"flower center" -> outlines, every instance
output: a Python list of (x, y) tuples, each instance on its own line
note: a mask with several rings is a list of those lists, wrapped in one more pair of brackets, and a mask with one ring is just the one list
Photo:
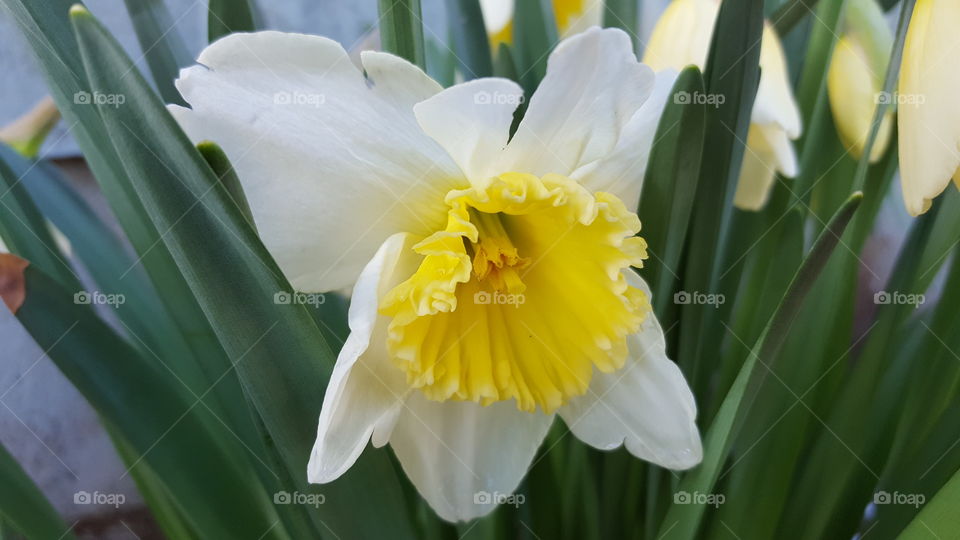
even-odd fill
[(471, 400), (485, 405), (497, 401), (515, 399), (520, 410), (553, 412), (571, 397), (586, 393), (594, 368), (607, 373), (622, 368), (627, 352), (626, 337), (637, 331), (651, 307), (643, 291), (629, 287), (622, 272), (641, 266), (646, 254), (646, 243), (635, 235), (640, 229), (639, 219), (614, 196), (607, 193), (591, 193), (574, 180), (554, 174), (539, 178), (529, 174), (505, 173), (483, 188), (450, 191), (444, 200), (449, 207), (447, 227), (417, 242), (413, 250), (423, 257), (417, 271), (382, 298), (381, 313), (391, 317), (386, 345), (395, 364), (407, 374), (408, 383), (432, 400)]
[(472, 252), (472, 270), (476, 279), (496, 291), (506, 291), (512, 294), (522, 294), (526, 287), (518, 272), (530, 265), (531, 259), (520, 257), (517, 249), (512, 243), (503, 225), (500, 214), (489, 214), (470, 210), (471, 221), (477, 229), (478, 242), (465, 241), (468, 252)]

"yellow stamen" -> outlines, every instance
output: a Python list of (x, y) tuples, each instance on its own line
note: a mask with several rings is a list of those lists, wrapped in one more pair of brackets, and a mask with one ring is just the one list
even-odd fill
[(389, 292), (382, 301), (381, 312), (392, 318), (388, 331), (388, 347), (394, 363), (407, 374), (408, 383), (432, 400), (469, 400), (485, 404), (515, 398), (519, 409), (553, 411), (572, 397), (586, 393), (594, 368), (607, 373), (622, 368), (627, 354), (626, 337), (637, 330), (651, 308), (643, 291), (629, 287), (623, 272), (641, 264), (647, 253), (644, 241), (635, 235), (640, 229), (639, 219), (610, 193), (591, 193), (574, 180), (554, 174), (539, 178), (528, 174), (508, 173), (496, 178), (487, 187), (452, 191), (445, 197), (449, 207), (447, 227), (421, 240), (413, 249), (424, 258), (415, 274)]

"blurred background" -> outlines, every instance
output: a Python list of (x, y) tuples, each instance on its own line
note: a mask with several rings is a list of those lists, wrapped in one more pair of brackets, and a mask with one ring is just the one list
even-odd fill
[[(77, 533), (87, 538), (155, 538), (160, 537), (134, 486), (92, 409), (45, 355), (6, 309), (0, 309), (0, 441), (9, 449)], [(339, 41), (350, 52), (379, 47), (376, 30), (377, 4), (375, 0), (290, 0), (282, 2), (259, 2), (260, 20), (262, 28), (323, 35)], [(7, 11), (0, 10), (0, 115), (0, 127), (8, 124), (34, 107), (48, 92), (28, 46)], [(900, 200), (899, 181), (894, 183), (875, 232), (867, 247), (865, 263), (881, 275), (862, 275), (862, 309), (865, 315), (874, 307), (868, 293), (882, 286), (909, 222)], [(60, 122), (45, 141), (38, 157), (52, 159), (68, 176), (75, 189), (110, 223), (109, 211), (83, 162), (68, 125)], [(170, 32), (179, 32), (194, 59), (206, 42), (207, 0), (165, 0), (175, 20)], [(149, 74), (123, 0), (89, 0), (86, 4), (93, 13), (115, 35), (148, 78)], [(429, 47), (444, 47), (452, 30), (447, 23), (444, 0), (422, 0), (425, 35)], [(640, 41), (642, 46), (668, 0), (642, 0), (640, 12)], [(114, 493), (113, 504), (98, 505), (85, 502), (84, 493)]]

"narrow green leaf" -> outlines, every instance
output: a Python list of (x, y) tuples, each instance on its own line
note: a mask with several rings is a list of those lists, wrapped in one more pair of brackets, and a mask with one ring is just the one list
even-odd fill
[(165, 102), (186, 105), (174, 85), (180, 68), (189, 64), (191, 60), (184, 43), (163, 0), (123, 0), (132, 21), (138, 41), (160, 95)]
[(224, 151), (215, 143), (211, 141), (203, 141), (197, 145), (197, 149), (210, 167), (225, 190), (230, 200), (240, 212), (249, 226), (255, 231), (256, 229), (251, 209), (237, 174)]
[(404, 58), (422, 69), (426, 69), (423, 31), (420, 0), (378, 0), (381, 42), (383, 50)]
[(619, 28), (623, 30), (629, 35), (634, 48), (636, 50), (638, 39), (637, 27), (639, 20), (639, 4), (638, 0), (605, 0), (603, 3), (603, 12), (602, 23), (604, 27)]
[(516, 53), (515, 60), (520, 83), (529, 99), (546, 73), (546, 65), (549, 54), (558, 41), (558, 31), (551, 0), (528, 0), (516, 3), (513, 24), (513, 49)]
[[(707, 95), (715, 96), (719, 106), (707, 108), (704, 148), (697, 193), (695, 198), (686, 272), (683, 278), (684, 290), (689, 293), (711, 294), (719, 292), (720, 246), (725, 245), (723, 234), (727, 226), (735, 187), (738, 180), (755, 96), (759, 82), (760, 43), (763, 26), (762, 2), (757, 0), (729, 0), (722, 3), (713, 33), (713, 38), (704, 76)], [(723, 327), (716, 323), (717, 310), (711, 306), (692, 303), (681, 307), (679, 362), (690, 380), (696, 393), (705, 385), (703, 356), (714, 347)]]
[[(644, 181), (639, 211), (643, 224), (642, 236), (647, 240), (649, 257), (642, 272), (651, 284), (656, 313), (663, 318), (667, 305), (672, 301), (673, 287), (679, 276), (680, 260), (685, 242), (699, 176), (705, 126), (706, 104), (669, 98), (659, 122)], [(704, 90), (703, 78), (696, 67), (691, 66), (681, 72), (671, 92), (671, 96), (703, 94)]]
[(818, 0), (786, 0), (770, 18), (777, 33), (781, 36), (786, 36), (800, 22), (809, 14), (813, 14)]
[(255, 0), (209, 0), (208, 15), (208, 41), (211, 43), (228, 34), (238, 32), (252, 32), (257, 30)]
[(180, 509), (203, 537), (244, 537), (253, 531), (271, 538), (284, 538), (283, 528), (273, 526), (277, 518), (270, 505), (268, 495), (259, 483), (248, 481), (254, 474), (246, 461), (234, 458), (239, 452), (225, 450), (240, 443), (203, 402), (206, 394), (193, 398), (186, 395), (184, 387), (172, 373), (147, 361), (128, 344), (117, 336), (85, 305), (73, 303), (73, 293), (59, 285), (34, 266), (25, 269), (26, 301), (15, 314), (37, 343), (107, 422), (117, 427), (135, 450), (166, 483)]
[(493, 72), (493, 63), (490, 44), (486, 31), (480, 6), (479, 0), (450, 0), (447, 4), (448, 18), (449, 24), (454, 31), (452, 33), (454, 49), (460, 65), (460, 70), (466, 80), (491, 76)]
[[(748, 357), (706, 435), (704, 460), (698, 468), (684, 476), (680, 484), (680, 491), (691, 493), (711, 493), (727, 456), (732, 441), (738, 432), (756, 394), (757, 387), (761, 380), (753, 371), (757, 362), (770, 363), (776, 358), (789, 333), (790, 328), (808, 293), (833, 252), (862, 198), (862, 194), (856, 193), (850, 197), (846, 203), (831, 220), (827, 228), (820, 236), (798, 270), (775, 312)], [(661, 526), (660, 538), (695, 538), (707, 507), (703, 504), (673, 504)]]
[(67, 525), (63, 523), (56, 511), (50, 504), (39, 489), (9, 453), (4, 446), (0, 443), (0, 521), (10, 525), (20, 534), (33, 540), (58, 540), (75, 538)]
[(916, 539), (943, 538), (955, 538), (960, 527), (960, 514), (957, 510), (960, 506), (960, 471), (958, 471), (949, 482), (937, 494), (933, 499), (929, 501), (920, 513), (901, 534), (900, 538), (908, 540)]
[[(348, 537), (413, 537), (393, 468), (384, 453), (368, 451), (342, 480), (321, 488), (307, 484), (306, 468), (315, 437), (317, 417), (332, 364), (331, 352), (304, 304), (275, 302), (275, 294), (292, 291), (289, 284), (210, 168), (142, 78), (134, 73), (122, 76), (127, 57), (120, 47), (88, 12), (77, 9), (71, 14), (91, 86), (101, 92), (120, 92), (127, 96), (129, 107), (97, 105), (111, 141), (123, 157), (126, 174), (154, 226), (168, 232), (163, 240), (233, 363), (248, 396), (265, 425), (293, 483), (288, 489), (326, 495), (326, 503), (310, 513), (319, 531), (329, 527), (336, 535)], [(378, 520), (369, 520), (359, 508), (378, 508)], [(137, 135), (135, 127), (146, 121), (152, 129)]]

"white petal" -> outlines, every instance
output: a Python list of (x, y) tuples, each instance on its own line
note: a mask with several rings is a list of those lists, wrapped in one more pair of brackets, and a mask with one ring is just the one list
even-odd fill
[(593, 28), (559, 43), (550, 56), (546, 75), (531, 99), (525, 116), (502, 158), (500, 170), (529, 173), (539, 176), (555, 173), (569, 176), (573, 171), (610, 153), (616, 145), (627, 123), (646, 100), (653, 88), (654, 76), (650, 68), (637, 62), (629, 37), (621, 30)]
[(411, 393), (390, 438), (390, 442), (405, 472), (423, 497), (441, 518), (449, 521), (468, 520), (485, 515), (494, 509), (496, 497), (506, 497), (514, 491), (525, 474), (552, 422), (554, 416), (519, 411), (514, 401), (500, 401), (485, 407), (473, 402), (455, 401), (438, 402), (428, 400), (419, 391)]
[(515, 110), (522, 100), (523, 90), (515, 83), (505, 79), (488, 78), (474, 80), (451, 87), (416, 105), (413, 110), (422, 129), (444, 148), (464, 172), (471, 182), (479, 183), (504, 171), (496, 170), (496, 159), (506, 146)]
[(702, 70), (706, 62), (716, 18), (719, 10), (719, 2), (715, 0), (674, 0), (667, 7), (656, 23), (644, 53), (643, 62), (658, 71), (665, 69), (681, 70), (689, 65), (696, 65)]
[(382, 445), (388, 437), (396, 413), (401, 407), (408, 389), (404, 373), (390, 362), (386, 348), (386, 330), (389, 319), (378, 314), (379, 298), (414, 271), (419, 258), (413, 255), (412, 246), (415, 242), (408, 234), (398, 233), (388, 238), (362, 272), (355, 286), (349, 310), (350, 334), (342, 348), (327, 387), (318, 425), (318, 434), (308, 465), (309, 482), (322, 483), (333, 481), (349, 469), (359, 456), (373, 435), (375, 444)]
[[(695, 422), (696, 408), (693, 395), (677, 365), (666, 356), (663, 331), (652, 313), (646, 319), (640, 332), (630, 337), (628, 342), (631, 355), (623, 369), (608, 374), (595, 371), (587, 394), (576, 398), (560, 409), (559, 413), (574, 434), (588, 444), (602, 450), (611, 450), (623, 445), (635, 456), (670, 469), (687, 469), (698, 464), (702, 458), (702, 445)], [(626, 270), (630, 285), (642, 289), (650, 296), (649, 288), (634, 271)]]
[(650, 153), (656, 134), (660, 119), (678, 74), (674, 70), (668, 69), (657, 73), (652, 94), (634, 114), (624, 129), (616, 146), (612, 152), (592, 163), (583, 166), (574, 171), (571, 177), (578, 180), (593, 192), (602, 191), (612, 193), (621, 199), (631, 209), (637, 208)]
[(785, 54), (778, 36), (770, 23), (765, 21), (760, 56), (761, 77), (751, 119), (754, 124), (776, 124), (793, 140), (801, 135), (801, 123), (800, 112), (792, 91)]
[(271, 32), (249, 34), (233, 34), (210, 45), (198, 58), (200, 65), (184, 69), (176, 85), (193, 109), (171, 108), (192, 140), (209, 139), (221, 144), (237, 170), (264, 242), (296, 289), (320, 292), (349, 286), (379, 246), (390, 234), (401, 231), (425, 235), (445, 224), (444, 194), (453, 187), (466, 187), (462, 174), (446, 153), (419, 129), (412, 111), (413, 105), (440, 91), (440, 86), (406, 61), (381, 53), (362, 54), (366, 79), (337, 42), (321, 37)]
[(501, 31), (512, 21), (514, 10), (514, 0), (479, 0), (485, 26), (488, 34), (495, 34)]
[(948, 186), (951, 176), (960, 181), (960, 98), (960, 72), (953, 63), (960, 54), (960, 40), (956, 31), (960, 24), (960, 3), (949, 0), (919, 0), (915, 6), (906, 41), (903, 57), (899, 88), (900, 99), (908, 101), (899, 107), (899, 149), (903, 194), (907, 210), (915, 216), (927, 211), (933, 199)]
[(796, 176), (798, 167), (796, 155), (787, 133), (778, 124), (751, 124), (741, 170), (734, 198), (734, 205), (742, 210), (758, 211), (764, 207), (769, 197), (777, 172), (789, 177)]

